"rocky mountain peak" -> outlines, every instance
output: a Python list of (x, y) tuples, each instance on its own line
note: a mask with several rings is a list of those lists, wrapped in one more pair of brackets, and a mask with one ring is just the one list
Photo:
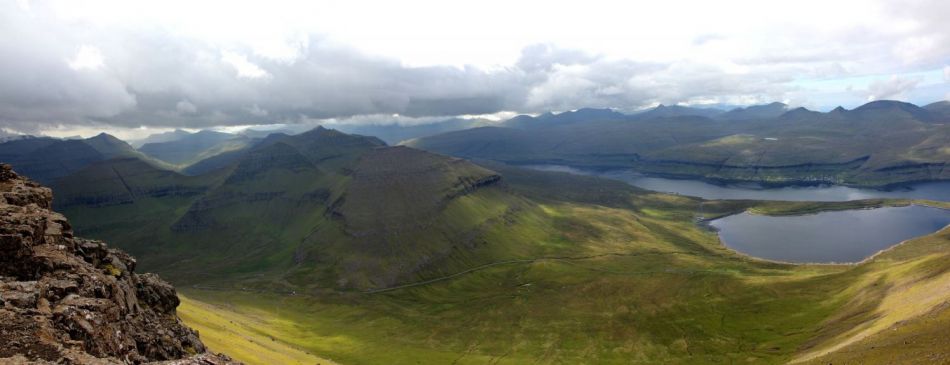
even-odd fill
[(16, 174), (8, 164), (0, 166), (0, 345), (0, 363), (27, 364), (136, 364), (172, 360), (177, 364), (233, 364), (226, 356), (209, 354), (195, 331), (182, 324), (175, 312), (179, 302), (175, 289), (155, 275), (135, 273), (136, 260), (122, 251), (109, 248), (102, 242), (74, 237), (70, 225), (63, 215), (50, 210), (53, 195), (51, 190)]

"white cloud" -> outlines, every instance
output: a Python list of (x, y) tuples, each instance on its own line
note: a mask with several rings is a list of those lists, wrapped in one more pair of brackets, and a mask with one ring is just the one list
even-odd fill
[(891, 99), (903, 100), (907, 93), (917, 87), (921, 80), (918, 78), (908, 78), (900, 77), (895, 75), (887, 79), (877, 80), (871, 83), (866, 91), (868, 101)]
[(102, 68), (104, 64), (103, 56), (101, 52), (98, 48), (86, 45), (82, 45), (72, 59), (67, 60), (67, 63), (70, 68), (77, 71), (84, 70), (94, 70)]
[(256, 79), (271, 76), (268, 72), (256, 65), (248, 61), (247, 56), (228, 51), (222, 52), (222, 61), (232, 66), (237, 72), (238, 77), (253, 79)]
[(189, 101), (183, 100), (176, 103), (176, 111), (181, 114), (193, 114), (197, 112), (197, 107)]
[(944, 66), (943, 70), (944, 80), (944, 81), (949, 82), (950, 82), (950, 66)]
[(246, 109), (249, 113), (255, 116), (260, 117), (264, 117), (268, 115), (268, 111), (259, 107), (256, 103), (251, 107)]

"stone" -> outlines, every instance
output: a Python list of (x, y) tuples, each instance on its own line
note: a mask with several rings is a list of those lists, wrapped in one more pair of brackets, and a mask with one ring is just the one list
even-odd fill
[(135, 364), (152, 363), (188, 365), (197, 364), (215, 365), (236, 364), (229, 357), (207, 352), (196, 331), (184, 326), (174, 311), (180, 303), (174, 288), (155, 274), (135, 274), (136, 260), (123, 251), (109, 248), (105, 243), (74, 237), (71, 227), (64, 216), (50, 210), (53, 194), (49, 189), (16, 174), (8, 165), (0, 164), (0, 345), (0, 364)]

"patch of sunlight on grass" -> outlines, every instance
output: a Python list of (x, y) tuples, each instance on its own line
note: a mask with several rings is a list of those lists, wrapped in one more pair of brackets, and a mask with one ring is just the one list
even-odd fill
[(179, 294), (182, 303), (178, 308), (178, 314), (186, 325), (199, 331), (200, 338), (212, 352), (226, 351), (226, 355), (250, 365), (261, 364), (312, 364), (333, 365), (338, 363), (317, 356), (299, 349), (276, 338), (265, 334), (272, 332), (271, 323), (258, 317), (224, 307), (200, 302)]

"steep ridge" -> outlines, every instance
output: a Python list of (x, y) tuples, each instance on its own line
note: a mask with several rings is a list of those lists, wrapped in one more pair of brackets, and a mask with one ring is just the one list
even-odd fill
[(124, 252), (109, 248), (102, 242), (74, 237), (65, 217), (51, 210), (52, 191), (13, 173), (10, 165), (1, 165), (0, 170), (0, 282), (0, 359), (1, 363), (27, 363), (114, 364), (184, 359), (178, 364), (225, 364), (231, 362), (226, 357), (207, 353), (197, 333), (182, 324), (174, 312), (180, 301), (173, 287), (153, 274), (135, 274), (136, 260)]

